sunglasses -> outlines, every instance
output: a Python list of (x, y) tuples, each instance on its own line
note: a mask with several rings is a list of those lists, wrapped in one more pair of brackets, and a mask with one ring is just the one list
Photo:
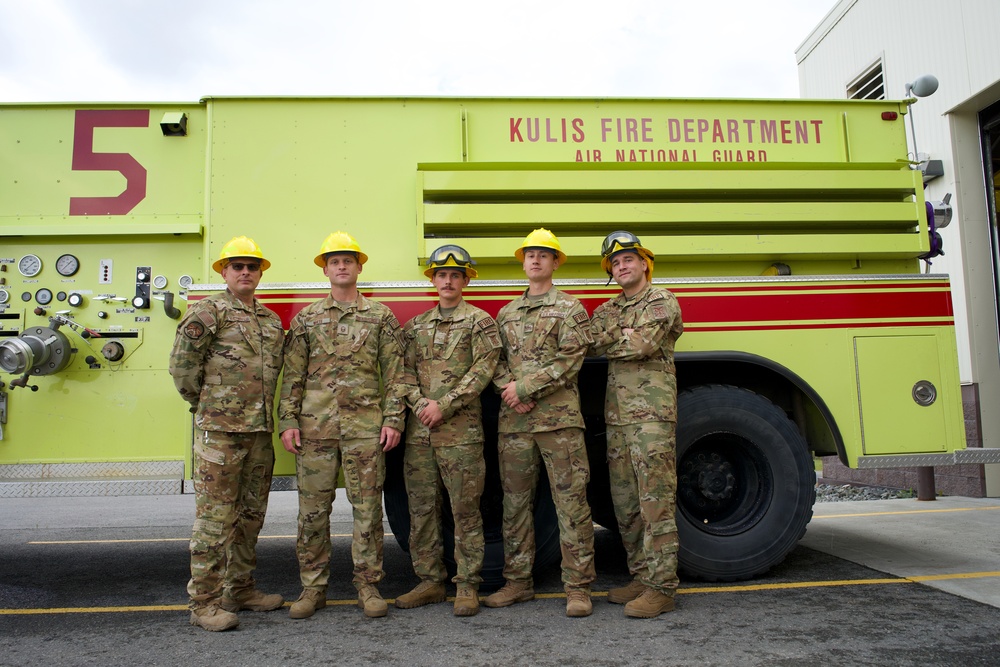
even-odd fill
[(252, 273), (257, 272), (260, 268), (261, 265), (258, 263), (252, 263), (232, 262), (227, 265), (237, 272), (241, 272), (245, 269)]

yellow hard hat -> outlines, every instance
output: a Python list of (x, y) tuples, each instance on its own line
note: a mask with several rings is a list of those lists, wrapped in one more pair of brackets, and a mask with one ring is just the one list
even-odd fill
[(438, 247), (428, 259), (426, 263), (429, 268), (424, 271), (424, 275), (432, 279), (436, 270), (443, 268), (455, 268), (461, 271), (471, 279), (477, 278), (478, 274), (474, 266), (475, 262), (463, 247), (452, 244)]
[(244, 236), (239, 236), (233, 238), (223, 246), (219, 258), (212, 266), (213, 270), (221, 274), (224, 267), (228, 264), (231, 259), (240, 257), (253, 258), (259, 259), (262, 273), (270, 267), (270, 262), (263, 257), (261, 249), (251, 238)]
[(610, 276), (612, 272), (611, 261), (614, 255), (626, 251), (633, 251), (647, 262), (646, 279), (651, 280), (654, 263), (654, 254), (642, 246), (639, 238), (633, 233), (626, 231), (616, 231), (606, 236), (602, 244), (601, 253), (602, 257), (601, 266)]
[(560, 264), (565, 263), (567, 258), (562, 251), (557, 237), (550, 231), (544, 228), (539, 228), (528, 234), (520, 248), (517, 249), (514, 254), (517, 259), (522, 262), (524, 261), (524, 250), (531, 248), (537, 248), (554, 251)]
[(369, 257), (361, 251), (357, 242), (349, 233), (338, 231), (327, 236), (323, 243), (319, 254), (315, 257), (314, 262), (319, 267), (326, 268), (326, 255), (339, 252), (349, 252), (354, 253), (357, 257), (359, 264), (364, 265)]

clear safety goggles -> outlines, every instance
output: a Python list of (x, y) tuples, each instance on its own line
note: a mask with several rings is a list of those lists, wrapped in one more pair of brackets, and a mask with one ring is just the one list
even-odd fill
[(426, 263), (430, 267), (442, 267), (446, 266), (465, 267), (475, 266), (476, 263), (465, 249), (456, 245), (446, 245), (438, 248), (431, 254)]
[(601, 255), (606, 258), (619, 251), (642, 248), (641, 243), (638, 237), (630, 232), (622, 231), (618, 231), (610, 234), (605, 238), (602, 246)]

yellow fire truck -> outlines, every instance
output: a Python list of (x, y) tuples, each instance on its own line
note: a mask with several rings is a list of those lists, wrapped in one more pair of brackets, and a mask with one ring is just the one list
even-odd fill
[[(207, 98), (195, 104), (0, 105), (0, 496), (183, 493), (191, 476), (192, 421), (166, 370), (174, 329), (187, 303), (224, 288), (210, 267), (222, 244), (235, 235), (253, 236), (273, 263), (257, 295), (285, 321), (330, 287), (311, 260), (325, 235), (340, 228), (353, 234), (370, 258), (361, 277), (363, 293), (389, 305), (402, 322), (433, 305), (435, 293), (420, 271), (429, 252), (442, 243), (459, 243), (479, 261), (479, 277), (466, 293), (471, 302), (494, 314), (526, 286), (513, 251), (533, 228), (546, 227), (558, 235), (570, 260), (556, 273), (558, 286), (580, 298), (589, 310), (618, 292), (600, 269), (599, 248), (605, 233), (631, 230), (657, 255), (655, 282), (671, 289), (681, 302), (686, 332), (679, 342), (678, 519), (683, 570), (714, 581), (751, 577), (780, 562), (806, 530), (815, 496), (813, 455), (835, 455), (852, 468), (984, 461), (990, 450), (966, 451), (948, 276), (923, 273), (920, 258), (935, 252), (933, 226), (944, 209), (927, 206), (919, 172), (906, 160), (905, 102), (621, 99)], [(614, 528), (603, 447), (604, 364), (588, 362), (579, 378), (592, 467), (590, 499), (596, 522)], [(487, 579), (500, 576), (499, 485), (493, 464), (483, 507), (488, 528)], [(409, 523), (398, 458), (390, 456), (385, 508), (394, 533), (405, 546)], [(535, 508), (540, 565), (558, 557), (557, 530), (547, 488), (540, 488)], [(488, 453), (495, 460), (496, 395), (485, 392)], [(294, 463), (279, 445), (276, 488), (291, 488)]]

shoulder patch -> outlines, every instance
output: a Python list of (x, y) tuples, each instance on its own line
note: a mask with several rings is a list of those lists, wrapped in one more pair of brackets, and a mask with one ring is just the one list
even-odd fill
[(485, 315), (477, 320), (475, 324), (481, 336), (485, 338), (491, 349), (498, 349), (502, 347), (502, 341), (500, 337), (497, 324), (493, 318), (487, 315)]
[(184, 325), (183, 332), (188, 339), (197, 340), (201, 338), (205, 333), (205, 327), (201, 322), (193, 320)]
[(574, 314), (573, 318), (578, 325), (583, 325), (589, 322), (589, 319), (585, 311), (581, 311)]
[(202, 308), (197, 310), (197, 316), (201, 321), (204, 325), (210, 328), (215, 326), (217, 322), (215, 316), (210, 312), (206, 309)]
[(390, 311), (385, 318), (385, 324), (388, 329), (390, 335), (394, 338), (401, 349), (405, 351), (410, 336), (403, 330), (394, 314)]
[(665, 305), (659, 303), (655, 303), (651, 305), (651, 310), (653, 318), (660, 321), (667, 319), (668, 315), (667, 309)]

